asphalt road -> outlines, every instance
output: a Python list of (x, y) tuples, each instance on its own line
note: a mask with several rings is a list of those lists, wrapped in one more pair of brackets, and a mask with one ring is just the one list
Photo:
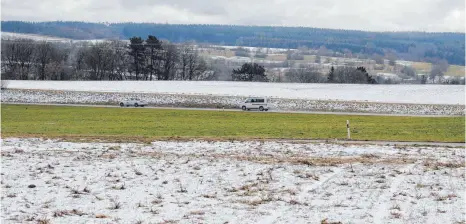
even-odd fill
[[(405, 114), (393, 114), (371, 113), (349, 112), (337, 112), (315, 111), (290, 111), (270, 110), (266, 112), (263, 112), (255, 110), (248, 111), (248, 112), (271, 113), (285, 113), (308, 114), (318, 114), (341, 115), (349, 115), (372, 116), (392, 116), (415, 117), (463, 117), (460, 115), (427, 115)], [(151, 107), (147, 106), (145, 107), (137, 107), (139, 108), (131, 107), (126, 107), (124, 108), (143, 109), (161, 109), (184, 110), (189, 110), (212, 111), (221, 111), (240, 112), (240, 109), (229, 109), (207, 108), (197, 108), (175, 107)], [(31, 105), (37, 105), (60, 106), (65, 106), (88, 107), (94, 107), (117, 108), (121, 107), (117, 105), (106, 105), (84, 104), (55, 104), (33, 103), (22, 103), (4, 102), (0, 103), (3, 104), (8, 104)]]

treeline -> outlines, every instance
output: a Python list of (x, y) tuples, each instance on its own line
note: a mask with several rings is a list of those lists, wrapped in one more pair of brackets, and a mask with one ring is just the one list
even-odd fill
[(2, 21), (2, 31), (11, 32), (30, 33), (77, 39), (128, 39), (134, 36), (147, 36), (155, 33), (160, 38), (179, 43), (192, 40), (200, 43), (275, 48), (296, 48), (305, 47), (313, 49), (324, 47), (329, 50), (331, 54), (350, 54), (365, 57), (380, 55), (384, 56), (393, 55), (400, 59), (418, 61), (434, 62), (444, 59), (450, 64), (465, 65), (465, 33), (436, 33), (414, 32), (373, 32), (297, 27), (238, 26), (230, 25), (178, 25), (147, 23), (113, 23), (109, 24), (99, 23), (71, 22), (38, 22)]
[[(36, 41), (26, 39), (18, 40), (2, 40), (1, 47), (1, 80), (148, 80), (213, 80), (236, 81), (275, 82), (317, 83), (348, 83), (371, 84), (395, 84), (400, 83), (395, 80), (382, 77), (372, 77), (364, 67), (342, 66), (331, 67), (329, 71), (322, 68), (308, 65), (291, 66), (288, 61), (277, 64), (262, 64), (224, 61), (210, 58), (208, 61), (199, 55), (196, 45), (192, 43), (175, 44), (167, 41), (162, 41), (155, 36), (149, 35), (145, 40), (140, 37), (132, 37), (129, 42), (120, 41), (84, 42), (71, 43)], [(403, 78), (413, 78), (420, 84), (427, 84), (429, 80), (438, 84), (464, 84), (464, 79), (444, 79), (444, 74), (448, 68), (447, 62), (443, 60), (443, 63), (435, 64), (429, 77), (417, 76), (415, 71), (409, 67), (404, 67), (401, 71)], [(284, 74), (277, 74), (276, 71), (284, 71)]]
[[(298, 83), (340, 83), (363, 84), (378, 84), (378, 82), (368, 73), (364, 67), (350, 67), (345, 66), (336, 68), (331, 67), (330, 71), (325, 75), (320, 72), (316, 67), (304, 67), (296, 69), (291, 69), (286, 72), (284, 81)], [(241, 68), (234, 69), (232, 73), (232, 81), (253, 81), (266, 82), (271, 81), (267, 75), (264, 67), (255, 63), (244, 63)]]
[(192, 44), (185, 44), (177, 45), (167, 42), (163, 42), (154, 36), (150, 36), (145, 40), (139, 37), (132, 37), (129, 44), (121, 41), (108, 41), (93, 43), (85, 42), (72, 44), (68, 43), (52, 43), (43, 41), (39, 42), (31, 40), (2, 40), (1, 52), (2, 62), (2, 79), (33, 80), (210, 80), (215, 78), (216, 72), (208, 68), (207, 64)]

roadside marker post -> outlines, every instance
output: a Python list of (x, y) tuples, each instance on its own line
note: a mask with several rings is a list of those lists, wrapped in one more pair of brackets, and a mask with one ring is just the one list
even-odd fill
[(347, 120), (347, 138), (350, 139), (351, 139), (350, 133), (350, 129), (349, 120)]

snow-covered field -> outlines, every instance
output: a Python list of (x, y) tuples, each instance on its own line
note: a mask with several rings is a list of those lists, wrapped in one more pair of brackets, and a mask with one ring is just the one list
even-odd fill
[(10, 39), (14, 40), (15, 39), (28, 39), (36, 41), (45, 41), (62, 42), (66, 42), (71, 41), (71, 39), (65, 38), (55, 37), (51, 36), (47, 36), (36, 34), (17, 33), (9, 32), (1, 32), (1, 38), (4, 39)]
[(37, 223), (48, 219), (52, 223), (313, 223), (321, 223), (325, 218), (329, 222), (358, 223), (465, 223), (465, 148), (370, 146), (265, 142), (154, 142), (150, 144), (128, 143), (74, 143), (51, 140), (6, 138), (2, 143), (1, 184), (2, 210), (1, 215), (2, 223)]
[(272, 98), (319, 100), (364, 101), (372, 102), (395, 103), (432, 104), (465, 104), (465, 90), (464, 86), (458, 85), (372, 85), (350, 84), (307, 84), (285, 83), (261, 83), (239, 82), (171, 81), (156, 81), (152, 82), (144, 81), (22, 81), (16, 80), (9, 82), (8, 88), (25, 89), (58, 90), (104, 92), (139, 93), (187, 94), (195, 95), (240, 96), (264, 96)]
[[(105, 39), (101, 39), (83, 40), (76, 40), (65, 38), (52, 36), (48, 36), (37, 34), (20, 33), (6, 32), (1, 32), (1, 38), (4, 39), (10, 40), (21, 39), (27, 39), (37, 41), (44, 41), (53, 42), (68, 43), (75, 42), (73, 43), (80, 42), (86, 42), (95, 43), (107, 41)], [(128, 42), (130, 41), (128, 40), (124, 40)]]
[[(130, 98), (141, 98), (148, 102), (150, 106), (180, 107), (199, 108), (239, 108), (240, 103), (247, 99), (243, 97), (206, 95), (165, 94), (149, 93), (114, 93), (92, 92), (64, 91), (34, 90), (9, 89), (1, 91), (1, 101), (13, 103), (43, 103), (66, 104), (95, 104), (118, 105), (120, 101)], [(365, 102), (324, 101), (297, 99), (272, 98), (268, 101), (272, 104), (272, 110), (279, 111), (317, 111), (340, 112), (355, 112), (372, 113), (395, 114), (428, 115), (465, 115), (465, 105), (439, 105), (435, 104), (431, 105), (421, 104), (393, 104)]]

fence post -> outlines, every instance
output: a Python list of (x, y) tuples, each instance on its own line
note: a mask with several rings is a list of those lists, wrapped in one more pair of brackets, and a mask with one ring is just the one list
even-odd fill
[(350, 129), (349, 120), (347, 120), (347, 138), (350, 139), (351, 139), (350, 133)]

